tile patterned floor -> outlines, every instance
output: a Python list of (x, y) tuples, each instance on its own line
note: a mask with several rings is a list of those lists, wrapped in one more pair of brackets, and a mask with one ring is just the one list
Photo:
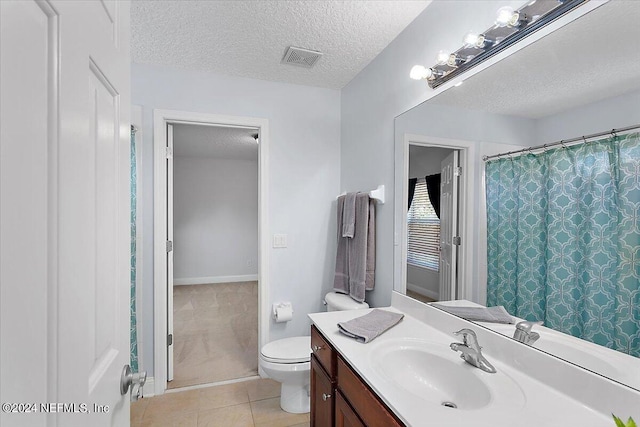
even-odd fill
[(282, 411), (279, 405), (280, 384), (270, 379), (258, 379), (231, 384), (193, 390), (167, 393), (163, 395), (139, 400), (131, 404), (131, 427), (243, 427), (309, 427), (310, 414), (290, 414)]
[(174, 286), (174, 380), (169, 383), (170, 389), (248, 377), (257, 375), (258, 362), (257, 343), (258, 339), (257, 304), (257, 281), (246, 282)]

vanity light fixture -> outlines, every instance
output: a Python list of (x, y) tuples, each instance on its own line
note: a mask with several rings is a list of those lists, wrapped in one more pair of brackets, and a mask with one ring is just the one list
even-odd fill
[(410, 77), (417, 80), (426, 80), (431, 88), (436, 88), (511, 46), (581, 5), (590, 0), (547, 0), (543, 1), (529, 0), (526, 4), (516, 10), (508, 6), (503, 7), (498, 10), (496, 20), (493, 26), (481, 33), (467, 33), (463, 39), (463, 46), (454, 52), (440, 51), (436, 58), (436, 65), (429, 68), (419, 65), (412, 68)]

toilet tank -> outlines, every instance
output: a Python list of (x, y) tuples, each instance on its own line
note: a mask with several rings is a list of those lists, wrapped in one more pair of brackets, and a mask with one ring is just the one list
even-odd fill
[(327, 311), (338, 311), (360, 309), (365, 309), (370, 307), (366, 302), (360, 303), (354, 300), (348, 295), (334, 292), (329, 292), (325, 297), (325, 301), (327, 305)]

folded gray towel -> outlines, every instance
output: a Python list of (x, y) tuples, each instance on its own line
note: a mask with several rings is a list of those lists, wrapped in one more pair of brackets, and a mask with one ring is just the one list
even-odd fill
[(404, 314), (378, 309), (373, 309), (370, 313), (346, 322), (340, 322), (337, 324), (340, 332), (361, 342), (368, 343), (398, 323), (404, 316)]
[(515, 323), (512, 317), (503, 306), (487, 307), (450, 306), (441, 304), (433, 304), (431, 305), (451, 314), (455, 315), (467, 320), (474, 321), (497, 323), (510, 324)]

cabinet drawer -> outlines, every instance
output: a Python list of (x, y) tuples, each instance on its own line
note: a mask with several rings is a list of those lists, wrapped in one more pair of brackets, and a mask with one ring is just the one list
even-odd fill
[(311, 345), (312, 351), (316, 358), (332, 379), (336, 376), (336, 354), (331, 346), (314, 326), (311, 327)]
[(395, 417), (387, 407), (350, 368), (340, 357), (337, 360), (337, 371), (338, 385), (339, 389), (356, 412), (367, 427), (399, 427), (404, 425)]

